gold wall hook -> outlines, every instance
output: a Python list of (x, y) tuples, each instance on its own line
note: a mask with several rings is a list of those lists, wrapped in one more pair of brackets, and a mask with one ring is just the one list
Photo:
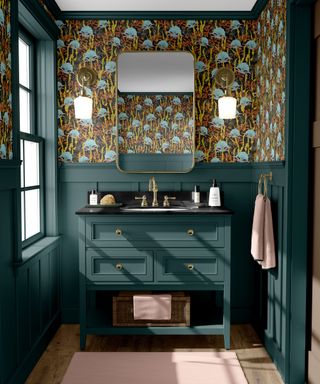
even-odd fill
[[(258, 190), (258, 194), (263, 194), (264, 197), (265, 199), (268, 195), (268, 180), (271, 181), (273, 176), (271, 171), (268, 173), (262, 174), (261, 173), (259, 177)], [(262, 186), (262, 181), (263, 183), (263, 193), (262, 192), (261, 190)]]

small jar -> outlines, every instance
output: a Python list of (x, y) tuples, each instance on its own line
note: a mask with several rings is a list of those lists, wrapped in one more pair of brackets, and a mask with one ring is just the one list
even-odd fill
[(197, 185), (195, 185), (193, 195), (193, 202), (196, 204), (200, 203), (200, 187)]

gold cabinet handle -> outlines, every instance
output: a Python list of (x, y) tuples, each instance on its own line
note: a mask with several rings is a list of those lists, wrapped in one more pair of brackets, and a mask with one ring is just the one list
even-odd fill
[(121, 263), (117, 263), (116, 265), (116, 269), (120, 271), (121, 270), (123, 269), (123, 264)]
[(121, 236), (122, 234), (122, 230), (118, 228), (115, 230), (115, 232), (117, 236)]
[(191, 271), (194, 269), (194, 265), (192, 264), (188, 264), (187, 263), (186, 268)]
[(193, 236), (194, 234), (194, 230), (192, 229), (188, 229), (187, 232), (189, 236)]

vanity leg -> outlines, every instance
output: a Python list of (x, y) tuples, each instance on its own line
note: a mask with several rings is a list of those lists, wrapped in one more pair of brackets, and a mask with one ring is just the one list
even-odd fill
[(224, 339), (225, 349), (229, 350), (230, 348), (230, 283), (226, 281), (224, 288), (223, 310), (223, 319), (224, 335)]
[(225, 349), (228, 350), (230, 349), (230, 329), (225, 329), (224, 332), (224, 339)]

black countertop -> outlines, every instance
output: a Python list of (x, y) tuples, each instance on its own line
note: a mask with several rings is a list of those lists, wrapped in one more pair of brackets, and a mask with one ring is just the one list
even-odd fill
[(105, 207), (107, 206), (95, 207), (85, 206), (75, 212), (78, 215), (114, 215), (123, 214), (138, 215), (145, 214), (150, 215), (152, 214), (157, 215), (161, 214), (180, 215), (193, 215), (202, 214), (206, 215), (213, 214), (219, 215), (221, 214), (226, 215), (230, 215), (234, 212), (225, 207), (207, 207), (191, 208), (177, 209), (167, 208), (169, 209), (159, 207), (155, 212), (151, 207), (138, 209), (136, 206), (131, 208), (125, 205), (118, 208)]
[[(204, 202), (202, 207), (195, 206), (190, 200), (191, 196), (191, 192), (169, 192), (158, 192), (159, 207), (157, 207), (155, 211), (151, 206), (152, 196), (152, 192), (142, 193), (144, 192), (99, 192), (99, 201), (105, 194), (109, 193), (114, 195), (117, 203), (122, 203), (122, 207), (94, 206), (87, 205), (74, 212), (78, 215), (113, 215), (121, 214), (132, 215), (132, 214), (139, 215), (144, 214), (151, 215), (149, 214), (157, 215), (161, 214), (180, 215), (208, 214), (225, 215), (230, 215), (234, 212), (225, 207), (207, 207)], [(134, 198), (141, 195), (147, 195), (147, 199), (149, 203), (149, 207), (141, 208), (138, 202)], [(170, 208), (163, 208), (162, 206), (164, 195), (175, 196), (177, 200), (170, 201)], [(201, 193), (201, 201), (207, 201), (207, 193)]]

